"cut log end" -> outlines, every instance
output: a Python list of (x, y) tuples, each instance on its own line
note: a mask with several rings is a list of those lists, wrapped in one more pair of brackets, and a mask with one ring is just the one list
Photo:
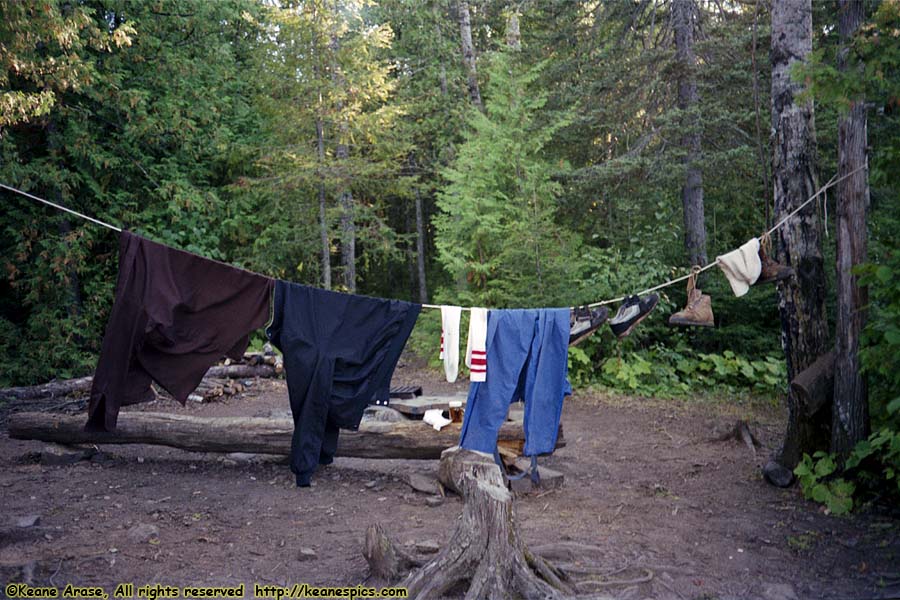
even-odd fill
[[(519, 536), (511, 494), (507, 489), (502, 475), (491, 456), (454, 447), (443, 451), (439, 475), (444, 486), (460, 492), (465, 500), (462, 517), (448, 544), (437, 556), (407, 576), (401, 584), (415, 598), (438, 598), (467, 584), (466, 598), (561, 598), (572, 595), (575, 590), (561, 571), (530, 551)], [(383, 544), (386, 538), (380, 530), (376, 543)], [(379, 574), (386, 571), (376, 563)], [(390, 561), (389, 568), (397, 562)], [(369, 550), (367, 535), (367, 559)]]

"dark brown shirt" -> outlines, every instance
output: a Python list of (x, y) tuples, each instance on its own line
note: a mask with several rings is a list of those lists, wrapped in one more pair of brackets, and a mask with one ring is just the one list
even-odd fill
[(273, 280), (269, 278), (150, 241), (127, 231), (120, 233), (118, 276), (115, 301), (109, 318), (91, 391), (87, 430), (115, 430), (119, 407), (152, 399), (151, 380), (155, 381), (183, 404), (202, 379), (208, 368), (224, 356), (240, 358), (248, 345), (251, 332), (264, 326), (269, 319)]

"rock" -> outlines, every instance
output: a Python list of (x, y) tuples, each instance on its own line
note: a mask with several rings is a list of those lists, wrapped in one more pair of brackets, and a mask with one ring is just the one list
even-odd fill
[(434, 554), (440, 551), (440, 545), (436, 541), (432, 540), (424, 540), (415, 543), (415, 548), (418, 552), (426, 554)]
[(148, 542), (152, 539), (159, 537), (159, 529), (155, 525), (142, 523), (129, 529), (126, 535), (129, 540), (136, 543), (144, 543)]
[(92, 448), (81, 448), (49, 443), (42, 448), (41, 455), (41, 463), (45, 465), (52, 466), (68, 465), (76, 463), (80, 461), (89, 459), (97, 452)]
[(763, 584), (761, 591), (761, 597), (765, 600), (798, 600), (798, 597), (792, 585), (788, 584), (782, 584), (771, 583), (767, 584)]
[(444, 501), (444, 498), (440, 496), (432, 496), (425, 500), (427, 506), (432, 507), (436, 507), (442, 505)]
[(372, 489), (376, 487), (377, 483), (376, 481), (372, 480), (370, 481), (369, 481), (364, 484), (365, 488), (370, 489)]
[(432, 495), (439, 495), (440, 492), (437, 481), (435, 478), (416, 473), (411, 473), (407, 479), (407, 484), (416, 491)]
[(365, 410), (362, 419), (363, 421), (382, 422), (397, 422), (406, 420), (406, 417), (398, 411), (388, 406), (370, 405)]
[(235, 452), (230, 453), (226, 454), (226, 458), (236, 462), (243, 463), (252, 463), (260, 461), (260, 455), (255, 453)]
[(33, 527), (39, 524), (40, 520), (40, 515), (28, 515), (18, 518), (16, 521), (16, 527), (21, 528), (28, 528)]
[(790, 486), (794, 479), (793, 472), (774, 461), (769, 461), (763, 468), (763, 477), (771, 484), (783, 488)]
[[(517, 480), (510, 481), (510, 488), (514, 491), (520, 493), (540, 492), (552, 489), (561, 488), (564, 484), (564, 476), (561, 472), (545, 467), (538, 465), (538, 471), (540, 478), (540, 484), (537, 486), (534, 485), (529, 474)], [(516, 468), (521, 472), (531, 468), (531, 460), (519, 457), (514, 463)]]
[(301, 547), (298, 553), (298, 560), (301, 561), (317, 560), (318, 558), (317, 552), (313, 548), (307, 547)]

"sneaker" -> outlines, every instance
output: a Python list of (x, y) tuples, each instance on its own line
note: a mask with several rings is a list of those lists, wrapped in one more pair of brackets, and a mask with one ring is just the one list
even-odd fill
[(772, 283), (787, 279), (793, 276), (794, 272), (793, 268), (781, 264), (771, 259), (761, 245), (759, 252), (760, 261), (762, 266), (759, 278), (757, 279), (756, 284)]
[(711, 297), (702, 293), (700, 289), (694, 288), (688, 292), (688, 301), (686, 307), (682, 310), (672, 315), (669, 319), (669, 325), (712, 327), (714, 326), (714, 318), (711, 306)]
[(601, 307), (591, 308), (587, 306), (574, 308), (570, 320), (570, 331), (569, 346), (576, 345), (589, 337), (595, 331), (607, 320), (609, 311), (606, 307)]
[(609, 322), (612, 332), (620, 339), (629, 335), (632, 331), (655, 307), (658, 303), (659, 297), (655, 294), (651, 294), (642, 299), (635, 295), (628, 297), (620, 307), (616, 315)]

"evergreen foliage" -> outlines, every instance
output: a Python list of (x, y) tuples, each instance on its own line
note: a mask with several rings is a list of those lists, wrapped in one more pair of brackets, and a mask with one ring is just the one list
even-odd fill
[[(539, 2), (520, 5), (521, 50), (507, 47), (505, 31), (511, 5), (495, 0), (471, 3), (472, 29), (485, 112), (472, 108), (467, 92), (455, 2), (400, 0), (250, 0), (139, 2), (107, 0), (21, 2), (0, 0), (0, 181), (184, 249), (291, 280), (322, 286), (327, 266), (340, 286), (349, 226), (355, 235), (357, 292), (417, 300), (416, 201), (422, 207), (426, 278), (433, 300), (492, 306), (562, 306), (621, 296), (685, 273), (680, 191), (685, 174), (679, 140), (694, 115), (700, 135), (709, 256), (727, 252), (771, 223), (769, 13), (766, 3), (699, 3), (695, 43), (699, 100), (695, 115), (676, 109), (678, 71), (668, 2)], [(5, 192), (0, 207), (0, 258), (6, 275), (0, 283), (0, 386), (85, 374), (93, 368), (113, 293), (116, 270), (115, 234)], [(895, 424), (900, 351), (897, 248), (899, 147), (898, 0), (881, 0), (852, 47), (863, 68), (846, 74), (836, 70), (836, 4), (814, 2), (815, 58), (802, 76), (815, 100), (819, 171), (826, 180), (835, 169), (837, 116), (851, 94), (869, 98), (872, 194), (870, 264), (864, 271), (872, 302), (864, 352), (878, 424)], [(682, 287), (662, 289), (660, 306), (628, 339), (618, 342), (605, 330), (570, 353), (574, 383), (664, 395), (743, 389), (773, 395), (784, 389), (775, 289), (758, 287), (736, 299), (719, 273), (710, 271), (699, 284), (713, 298), (718, 327), (710, 331), (672, 331), (664, 320), (685, 301)], [(435, 359), (436, 320), (425, 314), (411, 347)]]

